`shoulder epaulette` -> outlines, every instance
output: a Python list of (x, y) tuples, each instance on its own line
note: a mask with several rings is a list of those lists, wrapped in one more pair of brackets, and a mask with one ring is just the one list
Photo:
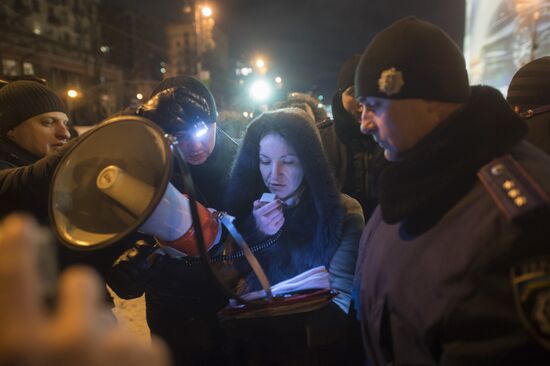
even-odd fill
[(525, 170), (520, 164), (509, 155), (494, 160), (481, 168), (478, 173), (479, 178), (501, 211), (509, 221), (519, 218), (541, 207), (550, 205), (550, 199), (548, 195), (530, 175)]

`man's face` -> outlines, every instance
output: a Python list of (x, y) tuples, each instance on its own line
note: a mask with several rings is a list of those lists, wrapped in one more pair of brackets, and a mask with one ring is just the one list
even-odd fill
[(195, 131), (191, 130), (187, 131), (182, 131), (175, 134), (178, 141), (177, 145), (184, 157), (187, 163), (193, 165), (199, 165), (205, 162), (211, 154), (214, 149), (216, 140), (216, 123), (207, 124), (208, 130), (204, 134), (198, 137), (195, 135)]
[(7, 137), (12, 141), (22, 148), (41, 158), (58, 150), (67, 142), (70, 136), (67, 126), (68, 122), (68, 118), (66, 114), (62, 112), (47, 112), (28, 119), (7, 132)]
[(354, 86), (350, 86), (342, 92), (342, 104), (344, 108), (349, 114), (353, 116), (356, 121), (359, 121), (361, 117), (362, 107), (360, 103), (355, 99), (354, 92)]
[(382, 98), (370, 97), (359, 97), (358, 100), (363, 108), (360, 121), (361, 129), (362, 134), (372, 134), (375, 140), (384, 150), (386, 159), (390, 161), (396, 161), (398, 158), (398, 153), (405, 151), (411, 148), (423, 137), (431, 130), (424, 122), (425, 110), (425, 105), (424, 101), (417, 99), (410, 99), (394, 100)]

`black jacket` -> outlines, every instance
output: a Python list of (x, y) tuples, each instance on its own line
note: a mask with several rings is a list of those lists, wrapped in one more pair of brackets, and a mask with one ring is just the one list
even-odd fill
[[(511, 111), (498, 91), (487, 87), (473, 87), (471, 101), (437, 127), (382, 174), (380, 204), (363, 232), (356, 271), (356, 294), (368, 356), (373, 365), (545, 365), (550, 363), (550, 353), (542, 347), (548, 334), (536, 329), (549, 320), (548, 314), (536, 309), (536, 303), (545, 300), (550, 286), (540, 278), (548, 275), (550, 250), (547, 244), (550, 236), (548, 203), (545, 197), (550, 191), (550, 158), (522, 140), (526, 130), (525, 124)], [(491, 162), (509, 154), (512, 158)]]
[(342, 95), (339, 91), (333, 98), (332, 109), (334, 119), (317, 124), (321, 136), (322, 144), (335, 178), (337, 186), (342, 192), (358, 200), (362, 207), (367, 221), (378, 203), (378, 176), (388, 163), (384, 158), (383, 151), (371, 136), (364, 135), (360, 132), (359, 124), (344, 108), (342, 104)]

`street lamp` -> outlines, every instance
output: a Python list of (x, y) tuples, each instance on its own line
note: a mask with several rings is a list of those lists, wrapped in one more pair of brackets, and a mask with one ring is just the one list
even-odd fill
[(69, 98), (73, 98), (73, 99), (79, 96), (79, 95), (78, 91), (77, 91), (73, 89), (69, 89), (68, 91), (67, 89), (67, 95)]
[(212, 12), (213, 13), (211, 8), (207, 6), (203, 6), (201, 10), (201, 12), (204, 17), (208, 17), (212, 16)]

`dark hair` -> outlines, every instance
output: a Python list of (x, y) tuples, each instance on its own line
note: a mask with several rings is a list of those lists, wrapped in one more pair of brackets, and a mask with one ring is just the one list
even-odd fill
[(287, 108), (264, 113), (254, 120), (249, 125), (243, 140), (233, 168), (226, 196), (226, 208), (229, 213), (238, 218), (242, 218), (251, 212), (253, 201), (259, 198), (261, 194), (267, 191), (259, 169), (259, 143), (264, 136), (272, 133), (281, 136), (296, 152), (304, 171), (304, 180), (306, 191), (314, 202), (316, 214), (318, 218), (318, 230), (324, 231), (320, 236), (333, 240), (340, 235), (342, 211), (340, 195), (335, 184), (321, 144), (318, 131), (311, 120), (304, 111), (296, 108)]
[(276, 109), (287, 108), (297, 108), (301, 109), (305, 111), (304, 105), (308, 105), (311, 109), (314, 115), (315, 121), (317, 123), (324, 121), (328, 118), (326, 111), (318, 106), (319, 102), (317, 99), (307, 94), (295, 92), (288, 95), (286, 100), (280, 102), (275, 105)]

